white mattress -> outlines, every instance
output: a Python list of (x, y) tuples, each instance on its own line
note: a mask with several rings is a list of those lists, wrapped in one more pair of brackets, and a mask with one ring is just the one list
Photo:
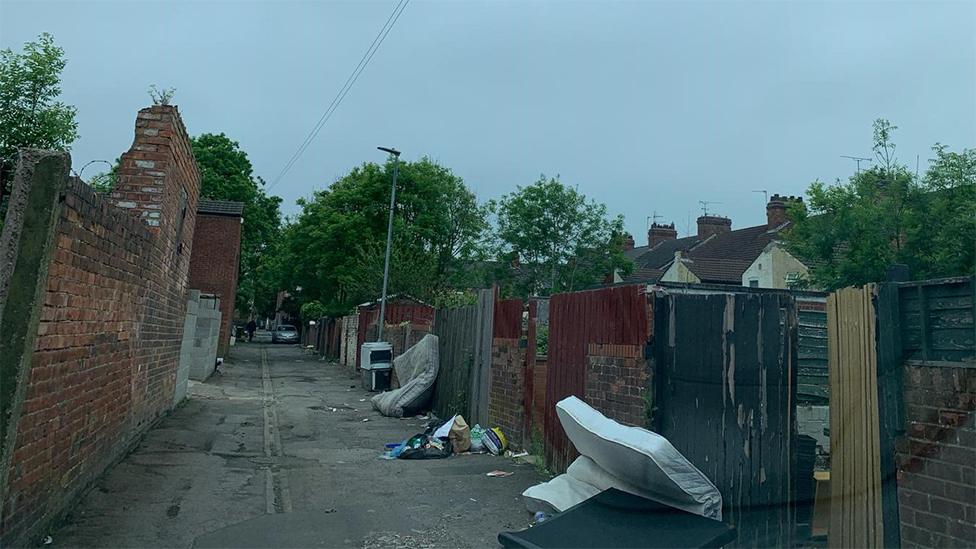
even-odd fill
[(529, 488), (523, 494), (530, 510), (544, 510), (545, 504), (557, 511), (562, 511), (606, 489), (612, 487), (709, 518), (721, 520), (722, 504), (721, 495), (711, 481), (675, 449), (664, 437), (642, 428), (623, 425), (606, 417), (576, 397), (571, 396), (556, 404), (557, 414), (564, 429), (581, 456), (569, 468), (566, 473), (549, 482)]
[(371, 401), (375, 409), (385, 416), (401, 417), (419, 412), (428, 405), (433, 395), (433, 388), (439, 371), (438, 337), (429, 333), (415, 345), (394, 359), (393, 366), (401, 385), (398, 389), (381, 393), (372, 397)]

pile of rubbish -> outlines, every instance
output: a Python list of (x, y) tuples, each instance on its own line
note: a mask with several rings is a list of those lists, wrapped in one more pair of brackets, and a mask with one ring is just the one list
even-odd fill
[(568, 437), (581, 455), (568, 467), (567, 472), (547, 482), (528, 488), (523, 494), (529, 512), (549, 514), (562, 512), (611, 488), (711, 519), (721, 520), (722, 498), (718, 490), (710, 480), (674, 448), (668, 440), (653, 432), (637, 427), (623, 425), (606, 417), (576, 397), (570, 396), (556, 404), (557, 415)]
[(500, 428), (486, 429), (477, 424), (470, 428), (462, 415), (456, 415), (445, 421), (431, 421), (425, 431), (400, 442), (386, 444), (387, 451), (379, 457), (386, 459), (443, 459), (455, 454), (488, 452), (494, 455), (501, 455), (507, 450), (507, 441)]

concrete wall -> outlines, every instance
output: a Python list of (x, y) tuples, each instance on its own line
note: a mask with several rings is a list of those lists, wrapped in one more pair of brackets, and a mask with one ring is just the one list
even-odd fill
[(829, 454), (830, 448), (830, 437), (824, 434), (824, 429), (829, 427), (829, 406), (819, 405), (797, 405), (797, 413), (798, 433), (802, 435), (807, 435), (816, 439), (820, 453), (824, 453)]
[(80, 180), (68, 178), (70, 160), (66, 154), (36, 153), (20, 157), (11, 205), (12, 218), (5, 223), (0, 250), (16, 250), (0, 315), (0, 374), (4, 383), (2, 466), (0, 473), (0, 546), (30, 545), (112, 464), (173, 404), (185, 312), (187, 273), (200, 180), (188, 137), (175, 106), (156, 106), (139, 111), (133, 145), (120, 159), (119, 184), (109, 198), (96, 194)]
[(758, 287), (786, 289), (788, 274), (795, 273), (802, 278), (808, 274), (808, 268), (790, 254), (778, 242), (771, 242), (742, 275), (742, 286), (750, 286), (750, 281), (758, 280)]
[(197, 225), (194, 232), (193, 253), (190, 264), (189, 287), (220, 297), (222, 321), (218, 343), (218, 356), (224, 357), (228, 356), (233, 325), (238, 278), (242, 223), (242, 219), (236, 216), (216, 215), (202, 213), (197, 216)]
[(346, 369), (347, 373), (354, 375), (358, 366), (356, 363), (357, 355), (359, 317), (358, 313), (351, 315), (345, 316), (340, 319), (341, 324), (340, 347), (340, 356), (339, 363)]
[(179, 363), (174, 393), (174, 407), (186, 398), (193, 345), (193, 338), (199, 306), (200, 290), (188, 290), (187, 308), (184, 322), (183, 337), (181, 342)]
[[(214, 373), (218, 350), (221, 327), (221, 315), (220, 304), (221, 300), (211, 295), (200, 295), (189, 354), (189, 378), (198, 381), (204, 381)], [(184, 340), (188, 336), (184, 335)]]

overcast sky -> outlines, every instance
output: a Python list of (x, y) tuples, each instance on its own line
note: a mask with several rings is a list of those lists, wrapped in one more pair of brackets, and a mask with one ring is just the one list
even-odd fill
[[(976, 2), (787, 3), (771, 2), (478, 2), (413, 0), (344, 102), (292, 170), (271, 192), (283, 196), (285, 213), (296, 213), (295, 199), (325, 187), (358, 163), (384, 160), (376, 145), (397, 146), (409, 161), (427, 155), (456, 171), (483, 201), (534, 182), (541, 173), (555, 175), (625, 217), (627, 228), (644, 243), (647, 217), (655, 212), (684, 232), (700, 213), (699, 200), (719, 201), (710, 210), (731, 217), (736, 228), (765, 222), (764, 198), (754, 190), (800, 195), (811, 181), (849, 177), (855, 165), (840, 155), (870, 156), (872, 119), (885, 116), (899, 127), (895, 135), (900, 159), (913, 166), (919, 154), (923, 171), (932, 143), (941, 142), (955, 149), (976, 147)], [(177, 88), (175, 98), (190, 133), (221, 132), (240, 142), (260, 176), (272, 181), (324, 111), (392, 11), (396, 0), (345, 2), (180, 2), (100, 1), (66, 2), (0, 0), (0, 46), (17, 49), (41, 32), (51, 32), (69, 57), (63, 77), (63, 101), (77, 106), (81, 137), (71, 151), (76, 169), (91, 159), (114, 159), (131, 145), (135, 112), (149, 103), (148, 85)]]

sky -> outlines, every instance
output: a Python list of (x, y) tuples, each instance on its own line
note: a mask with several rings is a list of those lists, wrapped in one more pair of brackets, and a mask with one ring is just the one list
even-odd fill
[[(297, 213), (296, 199), (326, 187), (358, 164), (386, 160), (376, 146), (397, 147), (408, 161), (427, 155), (460, 175), (481, 200), (495, 199), (545, 175), (557, 177), (621, 216), (639, 244), (645, 242), (648, 216), (674, 223), (681, 234), (694, 231), (702, 200), (711, 201), (708, 212), (731, 217), (734, 229), (766, 222), (763, 193), (801, 195), (811, 182), (849, 178), (856, 166), (842, 155), (871, 156), (871, 124), (879, 116), (894, 122), (898, 159), (924, 171), (933, 144), (940, 141), (954, 150), (976, 147), (976, 2), (610, 2), (504, 1), (484, 2), (412, 0), (353, 88), (301, 158), (270, 192), (283, 197), (285, 214)], [(0, 47), (18, 50), (41, 32), (51, 32), (68, 57), (61, 100), (77, 107), (80, 137), (71, 148), (75, 169), (94, 159), (114, 160), (131, 145), (136, 111), (150, 104), (149, 85), (176, 89), (174, 100), (191, 135), (223, 132), (241, 144), (261, 177), (273, 182), (345, 82), (395, 6), (396, 0), (343, 2), (231, 1), (89, 1), (69, 2), (0, 0)]]

